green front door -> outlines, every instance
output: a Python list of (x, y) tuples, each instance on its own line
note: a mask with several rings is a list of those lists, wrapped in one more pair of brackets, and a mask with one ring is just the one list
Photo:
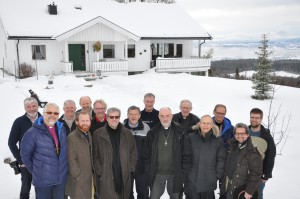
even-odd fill
[(73, 63), (73, 69), (74, 71), (78, 70), (80, 71), (84, 71), (86, 70), (85, 59), (85, 45), (83, 44), (70, 44), (68, 45), (69, 51), (69, 61), (72, 61)]

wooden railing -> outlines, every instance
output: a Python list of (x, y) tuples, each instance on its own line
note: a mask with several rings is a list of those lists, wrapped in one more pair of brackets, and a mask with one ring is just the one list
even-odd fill
[(124, 60), (114, 60), (110, 61), (107, 61), (93, 62), (93, 72), (101, 71), (101, 74), (104, 76), (115, 74), (116, 75), (128, 75), (128, 61)]
[(62, 62), (62, 68), (63, 72), (67, 74), (68, 73), (73, 73), (73, 62), (66, 62), (62, 61), (61, 64)]
[(170, 72), (174, 71), (175, 72), (179, 71), (186, 72), (191, 72), (208, 71), (206, 70), (210, 69), (211, 61), (210, 59), (196, 58), (157, 58), (156, 61), (156, 71), (159, 72), (165, 72), (170, 71)]

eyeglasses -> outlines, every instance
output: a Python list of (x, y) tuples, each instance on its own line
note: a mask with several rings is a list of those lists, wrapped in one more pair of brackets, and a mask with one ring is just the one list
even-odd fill
[(218, 115), (222, 116), (226, 114), (226, 113), (215, 112), (216, 115)]
[(235, 136), (243, 136), (247, 134), (248, 133), (235, 133)]
[(119, 116), (107, 116), (111, 119), (119, 119), (121, 117)]
[(53, 114), (57, 116), (58, 114), (59, 116), (59, 112), (45, 112), (49, 115), (52, 115)]

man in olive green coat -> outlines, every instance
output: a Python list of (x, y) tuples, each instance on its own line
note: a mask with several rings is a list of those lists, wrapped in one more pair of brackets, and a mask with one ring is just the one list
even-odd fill
[(135, 139), (132, 134), (124, 125), (120, 123), (120, 115), (121, 113), (119, 109), (114, 107), (107, 110), (107, 124), (93, 133), (93, 160), (95, 171), (95, 173), (100, 180), (96, 186), (96, 191), (101, 199), (128, 199), (130, 194), (131, 186), (131, 172), (134, 172), (137, 160), (137, 152)]
[(92, 156), (92, 139), (91, 135), (89, 131), (91, 124), (91, 120), (90, 116), (88, 112), (79, 112), (75, 119), (77, 127), (67, 138), (68, 146), (68, 155), (69, 173), (66, 188), (66, 195), (70, 196), (71, 199), (92, 199), (92, 181), (93, 177)]

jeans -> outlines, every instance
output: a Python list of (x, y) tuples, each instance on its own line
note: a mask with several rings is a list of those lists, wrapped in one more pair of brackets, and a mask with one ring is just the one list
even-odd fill
[(152, 188), (151, 191), (150, 195), (150, 199), (160, 199), (160, 198), (163, 194), (165, 190), (166, 184), (167, 182), (167, 191), (169, 195), (170, 199), (178, 199), (179, 197), (179, 193), (172, 193), (173, 185), (173, 175), (162, 175), (158, 174), (155, 176), (155, 180)]
[(137, 195), (137, 199), (148, 199), (149, 197), (149, 189), (147, 185), (146, 184), (146, 175), (144, 173), (140, 173), (134, 172), (135, 173), (131, 173), (131, 186), (130, 199), (134, 199), (134, 194), (133, 185), (135, 180), (135, 186)]
[(20, 199), (29, 199), (30, 193), (31, 188), (32, 176), (29, 172), (26, 167), (20, 167), (21, 175), (21, 184)]
[(63, 183), (56, 185), (44, 187), (35, 187), (36, 197), (38, 199), (64, 199), (65, 188), (66, 182), (63, 182)]
[(265, 182), (262, 182), (262, 180), (258, 188), (259, 195), (259, 199), (263, 199), (263, 191), (265, 187)]

